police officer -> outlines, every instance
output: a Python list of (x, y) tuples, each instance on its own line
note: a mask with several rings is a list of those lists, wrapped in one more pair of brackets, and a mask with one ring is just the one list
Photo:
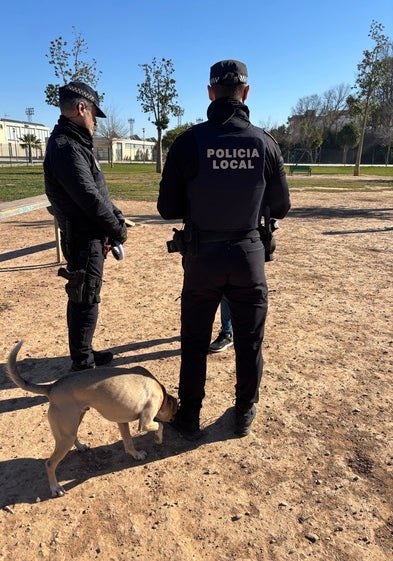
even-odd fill
[(268, 293), (264, 270), (265, 249), (258, 229), (267, 206), (274, 218), (284, 218), (290, 207), (289, 192), (280, 149), (275, 140), (263, 130), (252, 125), (249, 119), (249, 108), (244, 104), (249, 92), (247, 67), (244, 63), (234, 60), (223, 60), (213, 65), (210, 70), (208, 120), (192, 127), (176, 138), (168, 154), (161, 179), (157, 208), (163, 219), (183, 219), (186, 250), (183, 260), (184, 276), (181, 303), (181, 361), (179, 387), (180, 406), (173, 425), (188, 439), (200, 438), (200, 411), (205, 393), (206, 361), (215, 313), (223, 295), (228, 299), (232, 319), (236, 360), (236, 375), (234, 421), (234, 433), (241, 437), (249, 434), (251, 425), (256, 413), (263, 364), (261, 351), (267, 308)]
[(111, 202), (104, 176), (98, 163), (93, 154), (93, 136), (97, 117), (106, 118), (100, 107), (98, 93), (88, 85), (77, 80), (59, 88), (59, 104), (61, 115), (49, 139), (44, 162), (45, 188), (54, 215), (57, 219), (61, 233), (61, 244), (63, 253), (67, 263), (67, 269), (63, 273), (68, 280), (65, 288), (68, 295), (67, 316), (70, 355), (72, 360), (71, 370), (76, 371), (107, 364), (113, 359), (111, 351), (95, 351), (91, 346), (97, 322), (105, 254), (105, 245), (113, 239), (123, 244), (127, 238), (125, 219), (120, 210)]

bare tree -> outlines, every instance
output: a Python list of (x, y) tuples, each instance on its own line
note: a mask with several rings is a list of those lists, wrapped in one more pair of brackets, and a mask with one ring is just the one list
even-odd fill
[[(55, 77), (59, 82), (54, 84), (48, 84), (45, 89), (46, 101), (48, 105), (58, 106), (59, 102), (58, 90), (60, 86), (72, 81), (82, 81), (88, 83), (91, 87), (96, 88), (101, 72), (97, 70), (97, 63), (94, 58), (89, 61), (81, 59), (87, 54), (88, 49), (87, 44), (81, 34), (76, 32), (75, 27), (73, 27), (75, 38), (70, 50), (67, 49), (68, 42), (61, 37), (59, 37), (50, 42), (49, 54), (45, 55), (49, 60), (49, 64), (53, 66)], [(103, 100), (103, 93), (99, 99)]]
[(154, 57), (151, 63), (139, 65), (144, 70), (145, 79), (138, 87), (139, 94), (137, 98), (141, 103), (143, 112), (151, 114), (153, 118), (153, 123), (157, 129), (157, 160), (156, 169), (158, 173), (162, 173), (162, 131), (168, 128), (169, 122), (169, 115), (179, 116), (181, 109), (175, 100), (178, 96), (176, 89), (176, 81), (172, 76), (174, 72), (174, 68), (172, 60), (163, 58), (158, 61)]
[(317, 94), (313, 94), (308, 96), (305, 96), (299, 99), (296, 105), (292, 110), (292, 115), (307, 115), (310, 120), (310, 116), (314, 119), (320, 116), (324, 105), (321, 96)]
[(106, 119), (98, 119), (97, 124), (96, 134), (106, 139), (108, 146), (108, 157), (111, 167), (113, 167), (114, 158), (113, 157), (113, 146), (115, 139), (124, 138), (128, 135), (128, 126), (118, 118), (116, 111), (112, 108), (105, 108)]
[(322, 117), (324, 132), (333, 132), (335, 135), (342, 125), (342, 118), (348, 111), (347, 98), (350, 92), (350, 85), (342, 83), (325, 91), (322, 97), (323, 108), (321, 113)]

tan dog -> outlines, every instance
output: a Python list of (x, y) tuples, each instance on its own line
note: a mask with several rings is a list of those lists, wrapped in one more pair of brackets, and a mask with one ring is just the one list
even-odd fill
[(18, 372), (16, 358), (23, 341), (19, 341), (9, 355), (6, 370), (10, 379), (23, 390), (47, 397), (49, 401), (48, 418), (55, 441), (55, 450), (45, 464), (52, 496), (61, 496), (65, 494), (63, 487), (57, 482), (55, 470), (74, 443), (78, 450), (83, 451), (89, 448), (77, 440), (77, 431), (85, 413), (90, 408), (94, 408), (105, 418), (118, 424), (126, 453), (138, 460), (142, 460), (147, 456), (144, 450), (137, 451), (133, 444), (129, 429), (129, 422), (139, 419), (139, 431), (156, 431), (155, 441), (161, 445), (163, 437), (163, 425), (153, 419), (169, 422), (173, 420), (177, 410), (177, 399), (166, 393), (165, 389), (147, 369), (139, 366), (128, 369), (124, 368), (104, 367), (86, 370), (69, 374), (51, 384), (34, 384), (23, 379)]

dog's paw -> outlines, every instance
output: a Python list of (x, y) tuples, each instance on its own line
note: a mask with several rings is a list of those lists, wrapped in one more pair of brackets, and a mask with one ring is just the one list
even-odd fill
[(147, 454), (147, 452), (143, 450), (139, 450), (141, 451), (136, 451), (134, 458), (138, 460), (144, 460), (146, 458)]
[(55, 486), (51, 487), (51, 493), (53, 498), (65, 496), (66, 492), (62, 486), (58, 484)]
[(82, 443), (77, 439), (76, 439), (74, 443), (74, 444), (78, 451), (83, 452), (87, 451), (90, 448), (89, 445)]
[(156, 432), (154, 438), (155, 443), (161, 445), (163, 441), (163, 436), (162, 431), (160, 432)]

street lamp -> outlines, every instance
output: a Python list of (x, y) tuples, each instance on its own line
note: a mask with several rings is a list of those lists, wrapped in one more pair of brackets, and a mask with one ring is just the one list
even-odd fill
[(145, 128), (142, 128), (143, 138), (143, 162), (144, 164), (146, 159), (145, 148)]
[(13, 130), (13, 137), (15, 144), (15, 159), (17, 163), (18, 156), (17, 145), (16, 130), (15, 128), (11, 129)]

